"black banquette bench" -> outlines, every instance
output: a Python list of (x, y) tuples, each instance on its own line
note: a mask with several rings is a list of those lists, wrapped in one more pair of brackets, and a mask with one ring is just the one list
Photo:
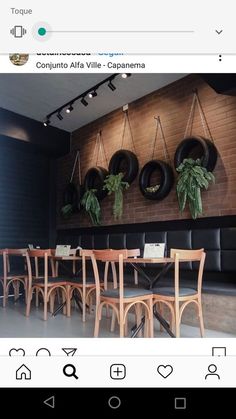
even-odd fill
[[(57, 235), (57, 244), (71, 244), (73, 247), (80, 246), (85, 249), (101, 249), (110, 248), (115, 249), (130, 248), (138, 248), (143, 251), (145, 243), (166, 242), (166, 255), (169, 255), (170, 248), (178, 248), (191, 249), (204, 248), (207, 254), (204, 272), (203, 283), (203, 292), (207, 293), (227, 295), (236, 295), (236, 216), (229, 216), (227, 217), (218, 217), (204, 218), (197, 220), (183, 220), (137, 224), (108, 226), (92, 228), (58, 230)], [(181, 279), (186, 286), (192, 286), (196, 279), (197, 266), (193, 263), (185, 263), (181, 270)], [(167, 276), (159, 281), (161, 285), (169, 283), (173, 280), (173, 272), (169, 272)], [(151, 266), (144, 268), (149, 270), (151, 274), (157, 273), (158, 266)], [(143, 282), (139, 274), (139, 283)], [(130, 271), (130, 279), (132, 281), (132, 275)]]

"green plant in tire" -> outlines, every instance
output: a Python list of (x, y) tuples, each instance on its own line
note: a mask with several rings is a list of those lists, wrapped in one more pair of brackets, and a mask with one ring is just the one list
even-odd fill
[(103, 189), (108, 191), (108, 195), (114, 194), (113, 214), (116, 221), (122, 217), (123, 211), (123, 191), (129, 188), (129, 183), (122, 180), (124, 176), (123, 172), (118, 174), (116, 175), (112, 174), (108, 175), (104, 181), (104, 184)]
[(64, 205), (61, 209), (61, 215), (64, 217), (62, 218), (68, 219), (73, 213), (73, 206), (70, 204), (66, 204), (68, 205)]
[(183, 160), (183, 161), (176, 169), (179, 174), (177, 182), (177, 194), (180, 211), (183, 212), (187, 203), (188, 203), (191, 215), (193, 219), (195, 219), (202, 214), (203, 210), (202, 206), (201, 189), (208, 189), (210, 182), (215, 182), (215, 178), (214, 175), (201, 165), (201, 159), (194, 160), (190, 158), (188, 158)]
[(85, 192), (81, 201), (81, 204), (89, 214), (92, 222), (95, 225), (100, 225), (101, 223), (101, 207), (96, 195), (97, 190), (95, 189), (90, 189)]

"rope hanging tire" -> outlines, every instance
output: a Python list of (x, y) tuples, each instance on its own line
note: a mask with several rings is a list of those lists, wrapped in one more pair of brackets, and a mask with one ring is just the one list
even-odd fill
[(85, 190), (95, 189), (97, 190), (96, 195), (98, 200), (100, 201), (104, 199), (107, 195), (107, 191), (103, 190), (104, 182), (105, 179), (108, 174), (108, 172), (105, 168), (98, 166), (94, 167), (93, 167), (88, 170), (85, 176), (84, 182), (84, 186)]
[[(79, 151), (77, 151), (73, 167), (71, 176), (70, 181), (66, 186), (63, 193), (63, 205), (61, 209), (62, 214), (65, 218), (80, 210), (81, 206), (80, 207), (80, 202), (83, 195), (84, 189), (83, 191), (83, 186), (81, 183), (81, 177), (80, 156)], [(79, 184), (74, 182), (73, 183), (73, 179), (77, 163), (78, 163), (79, 169)]]
[[(96, 190), (95, 195), (99, 201), (103, 200), (107, 195), (108, 192), (105, 190), (103, 190), (104, 182), (105, 179), (108, 174), (108, 170), (103, 167), (98, 166), (99, 156), (100, 152), (102, 154), (107, 166), (107, 159), (104, 146), (102, 139), (102, 133), (100, 130), (97, 134), (95, 144), (93, 156), (93, 161), (95, 160), (95, 165), (88, 170), (85, 176), (84, 181), (84, 187), (85, 191), (92, 190), (90, 189)], [(95, 159), (96, 154), (97, 155), (96, 160)]]
[(134, 139), (133, 136), (129, 116), (128, 111), (125, 111), (124, 116), (124, 122), (121, 143), (121, 149), (115, 152), (111, 158), (109, 165), (109, 173), (111, 174), (118, 175), (119, 173), (123, 173), (123, 177), (122, 180), (130, 184), (133, 182), (138, 174), (139, 168), (139, 163), (135, 153), (129, 150), (123, 149), (123, 147), (125, 136), (126, 125), (128, 125), (133, 150), (135, 151)]
[[(199, 98), (197, 90), (193, 90), (193, 98), (188, 119), (185, 132), (184, 138), (177, 147), (174, 158), (174, 163), (175, 169), (182, 163), (184, 159), (193, 158), (194, 160), (199, 159), (201, 160), (201, 165), (209, 171), (212, 172), (216, 166), (217, 158), (217, 149), (214, 142), (204, 111)], [(204, 136), (193, 136), (192, 133), (193, 124), (196, 105), (199, 112), (201, 122), (204, 132)]]
[[(169, 193), (172, 188), (174, 181), (174, 176), (173, 171), (170, 165), (163, 161), (159, 160), (151, 160), (145, 164), (140, 173), (139, 180), (139, 186), (140, 190), (144, 197), (150, 200), (161, 200), (165, 198)], [(150, 182), (152, 174), (157, 171), (159, 172), (160, 178), (159, 184), (157, 189), (153, 191), (149, 191), (150, 187)]]
[(74, 211), (79, 210), (80, 210), (80, 201), (82, 197), (83, 193), (83, 186), (81, 185), (76, 186), (74, 183), (70, 182), (66, 187), (63, 194), (63, 204), (64, 206), (68, 205), (72, 205)]
[(200, 136), (191, 136), (183, 139), (178, 146), (175, 153), (174, 160), (175, 169), (182, 163), (184, 159), (191, 157), (195, 150), (197, 150), (197, 156), (194, 156), (195, 159), (200, 157), (202, 166), (206, 168), (207, 170), (212, 172), (214, 170), (217, 160), (217, 150), (213, 142)]
[[(170, 159), (168, 152), (164, 134), (161, 123), (160, 117), (155, 117), (157, 122), (156, 127), (156, 131), (154, 140), (152, 156), (152, 160), (148, 161), (143, 167), (140, 173), (139, 178), (139, 187), (142, 194), (146, 199), (152, 200), (156, 201), (164, 199), (170, 192), (173, 186), (174, 180), (174, 174), (171, 165), (166, 162), (171, 160)], [(154, 159), (155, 148), (159, 129), (160, 129), (165, 157), (165, 161)], [(154, 172), (158, 172), (159, 176), (159, 181), (155, 186), (151, 186), (151, 179)]]
[(130, 184), (133, 182), (136, 177), (138, 173), (139, 167), (138, 159), (134, 153), (128, 150), (119, 150), (113, 154), (113, 155), (109, 163), (109, 172), (116, 175), (123, 171), (124, 175), (124, 176), (122, 180), (129, 183)]

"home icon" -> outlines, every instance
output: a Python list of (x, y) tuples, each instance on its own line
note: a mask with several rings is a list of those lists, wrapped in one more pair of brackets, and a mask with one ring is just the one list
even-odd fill
[(16, 379), (19, 380), (31, 380), (31, 370), (24, 364), (23, 363), (16, 372)]

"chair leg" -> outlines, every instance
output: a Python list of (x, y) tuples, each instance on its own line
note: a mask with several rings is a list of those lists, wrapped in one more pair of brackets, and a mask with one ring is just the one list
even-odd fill
[[(29, 291), (28, 293), (26, 305), (26, 317), (29, 317), (31, 308), (32, 292), (33, 291)], [(36, 292), (38, 291), (37, 289)]]
[[(148, 305), (150, 312), (150, 318), (148, 322), (149, 326), (149, 337), (152, 338), (154, 337), (154, 323), (153, 314), (153, 310), (152, 297), (149, 301), (148, 299)], [(148, 312), (146, 315), (147, 321), (148, 319), (148, 315), (147, 317)]]
[(127, 338), (128, 334), (128, 315), (127, 315), (125, 320), (124, 329), (124, 334)]
[[(142, 312), (141, 304), (139, 303), (137, 303), (136, 306), (136, 322), (137, 326), (140, 325), (141, 322)], [(142, 337), (142, 330), (140, 330), (137, 336), (140, 337)]]
[(170, 328), (172, 332), (173, 334), (175, 330), (174, 331), (175, 327), (175, 318), (173, 313), (171, 311), (170, 314), (171, 318), (170, 323)]
[(95, 320), (94, 335), (95, 338), (97, 338), (99, 334), (100, 318), (100, 307), (96, 307)]
[(112, 310), (112, 314), (111, 325), (111, 332), (114, 332), (115, 330), (116, 316), (115, 310)]
[(50, 313), (52, 314), (54, 312), (55, 298), (55, 291), (51, 293), (49, 301), (50, 305)]
[(72, 302), (71, 297), (71, 287), (70, 285), (66, 285), (65, 291), (66, 305), (66, 313), (67, 317), (71, 317), (71, 300)]
[(202, 305), (201, 301), (198, 301), (198, 312), (200, 327), (200, 331), (201, 337), (204, 337), (205, 331), (204, 327), (203, 314), (202, 309)]
[(175, 302), (175, 330), (176, 338), (179, 338), (180, 336), (180, 324), (179, 307), (179, 302)]
[(48, 296), (46, 290), (44, 292), (44, 321), (47, 321), (47, 317), (48, 303)]
[(6, 290), (4, 290), (3, 299), (3, 305), (4, 309), (6, 306), (6, 302), (7, 298), (6, 294)]
[(82, 321), (85, 322), (86, 320), (86, 290), (85, 286), (82, 290)]
[(120, 331), (120, 338), (123, 338), (124, 336), (124, 321), (123, 317), (121, 318), (120, 319), (119, 329)]
[(36, 289), (36, 308), (40, 307), (39, 306), (39, 291), (40, 290)]

